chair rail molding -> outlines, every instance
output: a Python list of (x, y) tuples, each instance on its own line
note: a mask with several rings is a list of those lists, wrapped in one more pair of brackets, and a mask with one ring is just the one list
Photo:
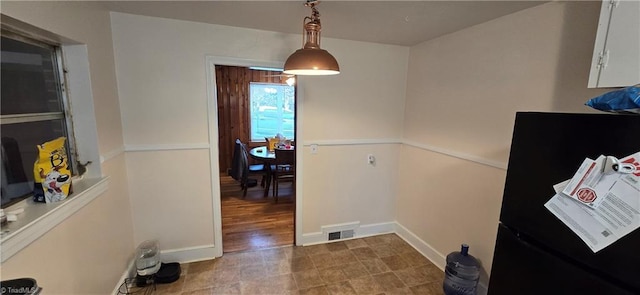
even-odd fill
[(493, 160), (478, 156), (464, 153), (427, 144), (419, 143), (414, 141), (398, 138), (382, 138), (378, 139), (374, 138), (366, 138), (362, 139), (336, 139), (314, 140), (304, 140), (302, 146), (309, 147), (313, 145), (324, 146), (336, 146), (359, 145), (399, 144), (401, 144), (428, 151), (434, 152), (488, 166), (503, 170), (507, 170), (507, 163)]
[(209, 143), (186, 143), (184, 144), (133, 144), (131, 145), (127, 144), (124, 148), (125, 152), (133, 152), (156, 151), (182, 150), (190, 150), (209, 149), (210, 145)]
[(503, 170), (507, 170), (508, 163), (496, 161), (490, 159), (460, 152), (443, 148), (430, 145), (407, 140), (403, 140), (401, 144), (407, 145), (412, 147), (445, 155), (453, 157), (460, 159), (469, 161), (488, 166)]
[(100, 155), (100, 163), (103, 163), (117, 157), (126, 151), (124, 146), (121, 146), (109, 151), (104, 154)]
[(379, 139), (373, 138), (368, 138), (370, 139), (364, 138), (366, 139), (345, 139), (323, 140), (304, 140), (303, 146), (307, 147), (312, 145), (327, 146), (357, 145), (365, 145), (388, 144), (399, 144), (403, 143), (402, 139), (398, 138), (383, 138)]

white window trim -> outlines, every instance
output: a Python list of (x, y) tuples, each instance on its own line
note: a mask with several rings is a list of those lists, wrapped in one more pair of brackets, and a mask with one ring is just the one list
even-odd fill
[(97, 178), (102, 177), (100, 158), (94, 108), (87, 49), (86, 45), (61, 45), (62, 51), (64, 58), (64, 63), (63, 67), (66, 73), (66, 79), (67, 100), (70, 105), (70, 111), (73, 122), (73, 131), (75, 138), (75, 146), (77, 153), (76, 161), (83, 163), (90, 161), (93, 162), (87, 168), (85, 177), (92, 178)]
[(104, 193), (108, 189), (109, 179), (102, 175), (101, 162), (99, 151), (88, 55), (87, 46), (66, 38), (41, 29), (2, 14), (2, 25), (34, 38), (34, 34), (47, 40), (61, 43), (64, 64), (60, 65), (65, 71), (66, 88), (71, 117), (73, 121), (73, 132), (76, 141), (77, 161), (84, 163), (88, 161), (92, 162), (87, 168), (87, 172), (80, 178), (72, 179), (74, 193), (61, 202), (49, 204), (35, 203), (29, 198), (7, 208), (5, 212), (10, 212), (20, 208), (25, 211), (17, 216), (17, 221), (8, 222), (6, 226), (2, 226), (3, 235), (0, 239), (1, 261), (3, 262), (58, 225), (93, 200)]

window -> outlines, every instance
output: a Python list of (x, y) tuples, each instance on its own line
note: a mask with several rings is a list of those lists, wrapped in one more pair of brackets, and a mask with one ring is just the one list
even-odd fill
[[(102, 158), (99, 153), (87, 44), (79, 44), (67, 38), (0, 13), (2, 46), (1, 51), (1, 86), (0, 135), (5, 138), (10, 137), (15, 140), (5, 148), (6, 138), (3, 142), (0, 165), (2, 180), (2, 207), (7, 211), (23, 209), (24, 213), (16, 215), (17, 221), (3, 224), (0, 234), (1, 264), (106, 192), (109, 187), (109, 178), (102, 175), (101, 160), (107, 161), (121, 154), (117, 150)], [(63, 201), (50, 204), (35, 203), (31, 197), (34, 155), (29, 158), (29, 153), (36, 150), (36, 145), (62, 135), (67, 137), (67, 154), (74, 176), (84, 175), (72, 179), (74, 192)], [(21, 200), (5, 193), (10, 187), (15, 196), (19, 190), (28, 191)], [(85, 163), (81, 167), (77, 161)]]
[(294, 128), (295, 116), (295, 87), (284, 84), (256, 83), (250, 83), (250, 97), (251, 141), (264, 141), (266, 137), (272, 137), (279, 133), (289, 139), (294, 140), (295, 132)]
[(37, 145), (62, 136), (67, 137), (66, 146), (69, 163), (73, 166), (74, 145), (70, 119), (66, 114), (67, 105), (63, 89), (63, 75), (61, 69), (61, 56), (59, 47), (12, 33), (3, 30), (1, 40), (1, 104), (0, 113), (1, 157), (0, 164), (2, 171), (1, 203), (3, 208), (31, 196), (34, 183), (33, 166), (37, 156)]

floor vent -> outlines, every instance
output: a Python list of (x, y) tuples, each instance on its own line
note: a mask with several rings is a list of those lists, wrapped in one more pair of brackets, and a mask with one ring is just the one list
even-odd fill
[(328, 240), (336, 240), (341, 239), (341, 232), (332, 232), (328, 234)]
[(341, 232), (341, 238), (353, 238), (355, 234), (354, 231), (355, 230), (345, 230)]
[(355, 231), (359, 226), (359, 222), (351, 222), (353, 223), (348, 223), (325, 226), (322, 227), (322, 231), (326, 234), (327, 239), (330, 241), (342, 239), (347, 239), (355, 237)]

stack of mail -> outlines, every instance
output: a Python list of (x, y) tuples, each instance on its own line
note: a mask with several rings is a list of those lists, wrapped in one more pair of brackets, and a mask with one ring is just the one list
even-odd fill
[(640, 152), (618, 160), (603, 155), (594, 160), (586, 158), (572, 178), (553, 187), (556, 193), (544, 206), (564, 223), (586, 243), (593, 252), (599, 251), (631, 232), (640, 227)]

